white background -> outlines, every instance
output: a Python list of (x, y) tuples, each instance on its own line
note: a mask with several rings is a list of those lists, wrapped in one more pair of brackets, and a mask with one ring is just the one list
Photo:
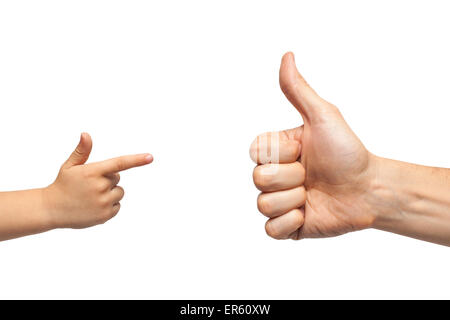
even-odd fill
[(265, 218), (256, 211), (256, 191), (250, 178), (254, 166), (248, 156), (248, 146), (258, 133), (300, 126), (301, 118), (283, 96), (278, 85), (278, 67), (283, 52), (295, 51), (298, 67), (311, 85), (325, 98), (337, 105), (370, 152), (383, 156), (427, 165), (450, 167), (449, 131), (450, 101), (450, 28), (448, 1), (90, 1), (1, 1), (0, 22), (1, 191), (45, 186), (52, 182), (60, 166), (78, 142), (80, 131), (88, 131), (94, 139), (93, 161), (130, 153), (151, 152), (156, 159), (152, 165), (122, 173), (121, 185), (127, 190), (120, 215), (104, 225), (84, 230), (60, 230), (0, 243), (0, 298), (416, 298), (450, 298), (450, 253), (448, 248), (374, 230), (363, 231), (331, 239), (292, 241), (275, 241), (266, 236), (264, 229)]

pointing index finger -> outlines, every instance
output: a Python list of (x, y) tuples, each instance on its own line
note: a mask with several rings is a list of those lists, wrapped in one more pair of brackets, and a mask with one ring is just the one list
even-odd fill
[(97, 163), (97, 165), (102, 172), (103, 173), (113, 173), (118, 172), (145, 165), (151, 163), (153, 160), (153, 155), (146, 153), (144, 154), (128, 155), (115, 158), (107, 160)]

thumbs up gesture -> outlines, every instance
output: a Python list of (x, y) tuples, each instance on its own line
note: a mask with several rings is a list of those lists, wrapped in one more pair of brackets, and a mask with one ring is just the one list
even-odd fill
[(376, 157), (369, 153), (347, 124), (337, 108), (320, 97), (305, 81), (296, 68), (293, 53), (288, 53), (283, 56), (280, 69), (280, 86), (286, 97), (299, 112), (304, 124), (299, 127), (274, 133), (267, 133), (257, 137), (250, 148), (251, 158), (259, 165), (255, 168), (253, 176), (256, 187), (263, 192), (258, 196), (258, 209), (269, 218), (266, 224), (266, 232), (272, 237), (278, 239), (297, 239), (335, 236), (348, 232), (371, 227), (375, 218), (367, 203), (368, 189), (373, 186), (376, 168)]
[(52, 223), (53, 228), (83, 228), (106, 222), (117, 214), (120, 209), (120, 201), (124, 195), (123, 187), (117, 186), (120, 179), (119, 172), (124, 170), (152, 163), (153, 157), (149, 154), (130, 155), (90, 164), (85, 164), (89, 157), (92, 147), (91, 137), (87, 133), (83, 133), (75, 150), (61, 168), (55, 182), (45, 189), (45, 200)]

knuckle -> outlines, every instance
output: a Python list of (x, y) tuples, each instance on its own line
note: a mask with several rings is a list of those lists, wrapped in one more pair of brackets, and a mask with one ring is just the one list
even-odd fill
[(306, 190), (304, 186), (300, 186), (299, 189), (301, 201), (302, 205), (305, 204), (306, 200)]
[(254, 170), (253, 174), (253, 178), (255, 186), (259, 188), (265, 188), (270, 187), (273, 183), (273, 175), (267, 172), (263, 172), (263, 168), (261, 166), (257, 166)]
[(336, 113), (336, 114), (340, 114), (340, 112), (339, 108), (335, 105), (331, 103), (327, 103), (328, 107), (330, 111)]
[(119, 212), (121, 207), (120, 208), (120, 203), (119, 203), (115, 206), (118, 208), (114, 208), (112, 212), (112, 216), (111, 218), (115, 217)]
[(125, 194), (125, 193), (124, 189), (122, 187), (118, 186), (117, 188), (119, 189), (119, 194), (121, 200), (124, 196)]
[(267, 215), (271, 213), (273, 208), (271, 201), (263, 194), (260, 194), (258, 197), (257, 202), (257, 206), (259, 211), (264, 214)]
[(303, 165), (299, 162), (296, 163), (298, 163), (300, 179), (302, 184), (304, 183), (306, 176), (306, 171)]
[(96, 191), (101, 193), (102, 192), (103, 192), (108, 189), (109, 185), (109, 184), (103, 181), (99, 181), (96, 185), (95, 189)]
[(124, 170), (125, 166), (125, 161), (122, 159), (118, 159), (115, 165), (116, 167), (116, 171), (120, 171)]
[(80, 151), (80, 146), (77, 146), (75, 150), (73, 152), (73, 156), (78, 157), (80, 157), (84, 155), (83, 151), (81, 149)]
[(297, 241), (301, 239), (300, 234), (300, 229), (297, 230), (290, 235), (290, 239)]
[(272, 238), (277, 239), (277, 240), (281, 239), (278, 231), (277, 228), (274, 228), (273, 223), (272, 225), (271, 220), (268, 220), (265, 225), (265, 228), (266, 234)]
[(111, 219), (117, 215), (120, 210), (120, 204), (116, 204), (115, 206), (109, 207), (105, 209), (103, 215), (103, 219), (105, 222)]
[(266, 132), (256, 137), (250, 148), (250, 155), (253, 161), (260, 164), (270, 163), (272, 160), (272, 150), (273, 152), (271, 145), (273, 132)]
[(93, 171), (88, 169), (88, 167), (83, 167), (85, 168), (82, 168), (81, 172), (81, 176), (86, 179), (92, 178), (94, 176), (94, 172)]
[(104, 209), (108, 207), (110, 203), (110, 201), (105, 197), (99, 197), (98, 201), (98, 205), (99, 207)]
[(293, 219), (293, 224), (298, 228), (299, 228), (303, 225), (304, 221), (304, 217), (301, 211), (297, 209), (295, 212)]
[(250, 158), (256, 163), (258, 163), (258, 155), (259, 145), (258, 138), (255, 138), (255, 139), (252, 143), (249, 150)]
[(299, 149), (299, 143), (295, 141), (291, 141), (285, 146), (287, 154), (293, 159), (298, 157)]

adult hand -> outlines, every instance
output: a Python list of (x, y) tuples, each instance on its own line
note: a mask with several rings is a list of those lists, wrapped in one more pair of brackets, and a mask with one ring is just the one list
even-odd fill
[(336, 236), (347, 232), (371, 227), (375, 217), (367, 201), (368, 191), (375, 176), (376, 157), (370, 154), (347, 124), (337, 108), (320, 97), (305, 81), (296, 68), (293, 53), (288, 53), (283, 56), (280, 69), (280, 86), (286, 97), (299, 112), (305, 125), (292, 129), (260, 135), (253, 143), (250, 150), (251, 158), (258, 164), (253, 175), (255, 184), (262, 192), (258, 198), (258, 209), (269, 218), (266, 224), (266, 230), (269, 235), (278, 239), (290, 238), (295, 239)]

